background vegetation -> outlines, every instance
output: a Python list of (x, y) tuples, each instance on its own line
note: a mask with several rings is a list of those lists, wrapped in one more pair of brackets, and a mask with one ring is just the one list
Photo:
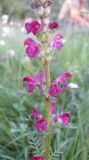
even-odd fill
[[(22, 81), (24, 75), (32, 75), (39, 72), (40, 68), (39, 62), (35, 61), (29, 61), (25, 54), (23, 44), (24, 40), (26, 36), (22, 23), (14, 23), (16, 24), (5, 26), (1, 25), (0, 44), (0, 160), (29, 160), (32, 153), (35, 147), (35, 153), (42, 152), (39, 141), (34, 128), (30, 122), (28, 117), (32, 107), (34, 104), (34, 100), (36, 103), (36, 105), (41, 112), (44, 112), (44, 102), (42, 102), (40, 96), (36, 94), (30, 96), (26, 91), (24, 85)], [(65, 38), (64, 39), (65, 44), (63, 50), (60, 52), (56, 53), (50, 65), (51, 69), (52, 81), (60, 74), (65, 72), (69, 70), (73, 73), (73, 77), (70, 82), (78, 83), (79, 89), (71, 89), (70, 91), (66, 91), (58, 100), (56, 108), (59, 111), (68, 111), (68, 110), (72, 112), (72, 118), (71, 120), (74, 125), (74, 128), (62, 128), (61, 132), (57, 131), (57, 136), (54, 144), (53, 140), (53, 144), (55, 152), (52, 156), (51, 160), (89, 160), (89, 31), (84, 30), (84, 31), (77, 27), (73, 27), (66, 25), (58, 31), (63, 33)], [(13, 3), (13, 0), (6, 1), (2, 0), (4, 1), (0, 1), (1, 12), (7, 14)], [(18, 1), (18, 4), (25, 2), (23, 1)], [(57, 3), (55, 3), (55, 8), (57, 7)], [(6, 8), (2, 9), (5, 4)], [(30, 10), (27, 5), (27, 7), (32, 15)], [(19, 10), (19, 5), (18, 6), (18, 12)], [(22, 7), (20, 10), (22, 11)], [(55, 140), (55, 134), (54, 137)]]

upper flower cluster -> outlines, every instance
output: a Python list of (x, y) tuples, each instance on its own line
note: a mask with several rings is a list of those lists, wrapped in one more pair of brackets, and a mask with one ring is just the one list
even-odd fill
[[(43, 33), (43, 27), (41, 26), (44, 26), (37, 21), (38, 20), (34, 20), (30, 22), (25, 24), (25, 26), (27, 33), (31, 33), (37, 37), (39, 42), (39, 43), (35, 41), (31, 38), (27, 38), (24, 43), (24, 44), (26, 47), (26, 53), (30, 59), (34, 58), (38, 55), (41, 55), (42, 51), (43, 52), (48, 52), (45, 50), (41, 50), (43, 49), (42, 44), (43, 46), (42, 42), (43, 42), (41, 38)], [(58, 34), (53, 37), (55, 38), (52, 38), (52, 40), (49, 38), (48, 39), (48, 43), (46, 43), (46, 48), (48, 48), (48, 50), (52, 50), (52, 48), (57, 49), (61, 49), (63, 46), (62, 42), (59, 41), (63, 38), (63, 35), (62, 34)], [(50, 32), (52, 29), (52, 31), (57, 29), (59, 26), (59, 24), (55, 21), (51, 21), (53, 22), (49, 22), (46, 27), (48, 28), (46, 29)], [(49, 32), (47, 36), (47, 37), (45, 35), (44, 39), (44, 43), (47, 42), (47, 38), (48, 37), (50, 37), (50, 33)], [(46, 53), (44, 54), (44, 58), (46, 56), (45, 54), (48, 54)]]

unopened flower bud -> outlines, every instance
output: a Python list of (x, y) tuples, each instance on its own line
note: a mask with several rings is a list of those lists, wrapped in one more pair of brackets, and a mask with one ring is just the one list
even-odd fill
[(44, 15), (47, 16), (49, 15), (51, 10), (50, 7), (46, 7), (48, 8), (45, 8), (45, 12)]
[(44, 8), (42, 6), (38, 8), (38, 14), (39, 16), (43, 16), (44, 14)]

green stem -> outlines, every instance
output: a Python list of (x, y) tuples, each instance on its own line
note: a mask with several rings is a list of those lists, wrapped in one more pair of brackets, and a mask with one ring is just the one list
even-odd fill
[[(51, 142), (51, 135), (48, 135), (45, 139), (45, 160), (48, 160), (49, 159), (49, 155)], [(45, 69), (46, 81), (46, 85), (47, 91), (50, 86), (50, 76), (49, 65), (47, 61), (45, 61), (44, 69)], [(51, 117), (50, 112), (50, 108), (51, 102), (49, 97), (45, 99), (46, 105), (46, 118), (48, 125), (50, 122)]]

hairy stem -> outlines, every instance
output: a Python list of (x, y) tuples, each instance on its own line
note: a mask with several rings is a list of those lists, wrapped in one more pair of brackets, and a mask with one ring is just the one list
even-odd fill
[[(49, 155), (51, 142), (51, 137), (49, 134), (45, 139), (45, 150), (46, 148), (45, 155), (45, 160), (48, 160), (49, 159)], [(46, 61), (44, 66), (46, 78), (46, 88), (48, 89), (50, 86), (50, 76), (49, 65), (47, 61)], [(49, 97), (45, 99), (46, 103), (46, 118), (48, 125), (50, 122), (51, 117), (50, 114), (50, 106), (51, 102)]]

